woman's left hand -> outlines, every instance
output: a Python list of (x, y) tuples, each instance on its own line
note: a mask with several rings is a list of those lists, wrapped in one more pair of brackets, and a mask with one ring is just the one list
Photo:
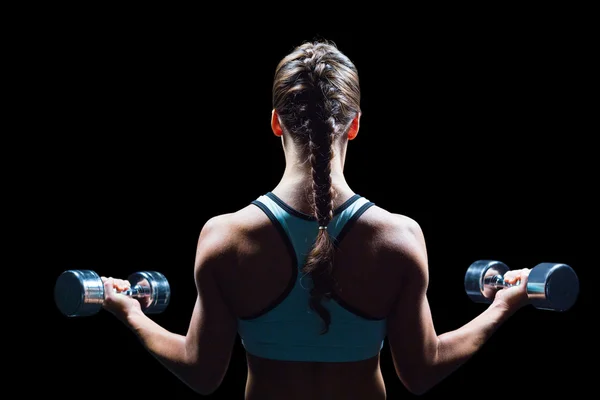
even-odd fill
[(130, 288), (130, 282), (126, 280), (111, 278), (113, 277), (101, 277), (104, 285), (104, 297), (103, 308), (110, 312), (122, 321), (125, 321), (128, 315), (133, 311), (141, 311), (141, 307), (139, 301), (132, 297), (121, 293)]

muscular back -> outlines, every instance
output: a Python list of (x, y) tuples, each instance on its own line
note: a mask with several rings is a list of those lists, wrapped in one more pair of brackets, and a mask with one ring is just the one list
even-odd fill
[[(403, 248), (412, 244), (414, 232), (420, 228), (412, 219), (392, 213), (373, 205), (362, 215), (348, 232), (336, 253), (334, 275), (339, 287), (336, 294), (349, 306), (362, 313), (375, 318), (385, 318), (389, 316), (403, 284), (406, 280), (401, 261)], [(262, 311), (285, 291), (292, 276), (292, 258), (279, 232), (266, 215), (256, 206), (250, 205), (237, 212), (218, 217), (218, 224), (224, 227), (229, 239), (228, 256), (234, 262), (226, 263), (217, 273), (217, 280), (232, 312), (239, 318), (251, 317)], [(267, 399), (270, 394), (277, 398), (292, 398), (292, 393), (302, 398), (319, 398), (370, 399), (385, 398), (385, 391), (379, 368), (379, 357), (357, 362), (341, 363), (316, 363), (267, 360), (248, 354), (248, 367), (247, 398)], [(307, 206), (289, 201), (289, 205), (298, 210), (305, 210)]]

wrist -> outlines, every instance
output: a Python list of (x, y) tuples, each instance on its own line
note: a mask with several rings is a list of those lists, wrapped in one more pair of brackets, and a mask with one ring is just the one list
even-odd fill
[(490, 304), (488, 310), (493, 313), (500, 323), (504, 321), (517, 311), (517, 308), (511, 306), (504, 301), (495, 301)]
[(121, 319), (126, 326), (135, 332), (136, 332), (140, 325), (141, 321), (147, 317), (140, 309), (135, 307), (131, 307), (126, 311)]

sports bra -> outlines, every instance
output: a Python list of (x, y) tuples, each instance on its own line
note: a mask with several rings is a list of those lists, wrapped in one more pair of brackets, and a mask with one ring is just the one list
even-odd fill
[[(331, 322), (329, 330), (326, 334), (320, 334), (323, 327), (321, 317), (309, 307), (310, 289), (313, 285), (310, 276), (303, 274), (301, 270), (307, 254), (318, 233), (318, 222), (314, 217), (293, 209), (270, 191), (250, 203), (258, 207), (266, 214), (282, 236), (292, 257), (292, 276), (284, 292), (267, 307), (254, 315), (238, 319), (238, 332), (243, 346), (248, 353), (259, 357), (276, 360), (326, 362), (347, 362), (363, 360), (373, 357), (382, 349), (386, 332), (386, 319), (374, 318), (364, 314), (347, 304), (334, 294), (331, 300), (322, 302), (331, 315)], [(357, 219), (370, 207), (375, 204), (356, 194), (334, 211), (334, 216), (327, 228), (328, 232), (339, 244)]]

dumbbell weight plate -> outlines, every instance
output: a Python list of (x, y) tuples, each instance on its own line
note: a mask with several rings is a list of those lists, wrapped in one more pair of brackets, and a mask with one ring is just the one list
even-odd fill
[(171, 292), (170, 291), (170, 286), (167, 279), (162, 273), (155, 271), (142, 271), (131, 274), (128, 278), (132, 288), (137, 286), (150, 295), (138, 297), (142, 311), (147, 314), (158, 314), (163, 312), (169, 304)]
[(94, 315), (100, 311), (104, 298), (104, 288), (100, 276), (95, 272), (91, 270), (66, 270), (57, 279), (54, 290), (54, 295), (55, 303), (61, 313), (69, 317)]
[(535, 308), (557, 311), (566, 311), (572, 307), (576, 301), (579, 293), (579, 280), (574, 270), (569, 266), (565, 264), (555, 263), (541, 263), (532, 268), (528, 277), (527, 290), (531, 303)]
[(484, 285), (484, 281), (486, 277), (490, 277), (498, 275), (503, 276), (509, 269), (507, 265), (499, 261), (493, 260), (478, 260), (471, 264), (467, 270), (464, 279), (464, 285), (466, 293), (471, 300), (477, 303), (481, 303), (490, 304), (493, 300), (497, 291), (496, 289)]

